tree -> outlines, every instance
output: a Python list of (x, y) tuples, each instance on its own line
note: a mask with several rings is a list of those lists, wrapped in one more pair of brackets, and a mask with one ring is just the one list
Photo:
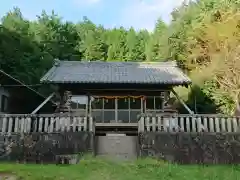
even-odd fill
[[(24, 18), (19, 8), (15, 8), (7, 13), (2, 19), (0, 30), (0, 67), (6, 72), (27, 83), (38, 83), (40, 78), (52, 65), (54, 59), (71, 60), (135, 61), (149, 61), (176, 60), (178, 64), (192, 79), (195, 88), (194, 92), (190, 90), (186, 100), (191, 107), (195, 104), (195, 100), (191, 98), (197, 98), (197, 102), (202, 103), (196, 105), (203, 112), (208, 112), (208, 107), (217, 108), (215, 112), (230, 114), (235, 110), (239, 108), (239, 93), (240, 89), (239, 74), (239, 45), (240, 40), (239, 33), (239, 23), (240, 19), (239, 12), (239, 8), (240, 0), (198, 0), (184, 3), (172, 12), (172, 21), (167, 25), (160, 18), (156, 23), (153, 33), (145, 30), (137, 31), (133, 28), (127, 30), (123, 27), (110, 29), (107, 29), (100, 25), (96, 25), (85, 16), (79, 23), (65, 22), (53, 11), (50, 15), (43, 11), (36, 21), (30, 21)], [(182, 95), (186, 97), (186, 89)]]
[(126, 53), (124, 59), (127, 61), (136, 60), (137, 58), (137, 54), (136, 49), (138, 38), (137, 40), (137, 35), (134, 29), (132, 28), (130, 28), (126, 35), (126, 50), (125, 48)]
[(118, 29), (114, 28), (113, 30), (110, 30), (108, 40), (107, 38), (107, 43), (110, 48), (110, 49), (107, 50), (111, 50), (108, 54), (107, 60), (110, 61), (114, 60), (115, 61), (125, 61), (126, 59), (126, 40), (127, 31), (122, 27), (121, 27)]

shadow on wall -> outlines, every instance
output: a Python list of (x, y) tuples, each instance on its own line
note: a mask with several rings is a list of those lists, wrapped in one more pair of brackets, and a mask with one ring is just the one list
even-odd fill
[[(196, 85), (194, 85), (191, 89), (191, 91), (188, 96), (188, 100), (185, 102), (191, 110), (195, 112), (197, 114), (213, 114), (218, 112), (218, 106), (208, 97), (204, 93), (200, 87)], [(183, 113), (184, 114), (188, 113), (188, 112), (179, 102), (178, 105), (179, 113)]]

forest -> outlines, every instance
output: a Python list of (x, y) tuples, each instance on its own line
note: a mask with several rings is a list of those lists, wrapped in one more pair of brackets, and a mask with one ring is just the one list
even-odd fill
[(54, 59), (83, 61), (88, 60), (119, 61), (161, 61), (176, 60), (180, 68), (192, 78), (193, 83), (190, 88), (177, 88), (176, 90), (188, 105), (197, 113), (216, 113), (233, 114), (239, 109), (240, 87), (240, 0), (198, 0), (187, 3), (184, 3), (172, 12), (172, 20), (168, 25), (159, 18), (156, 24), (153, 32), (142, 30), (138, 31), (133, 28), (127, 29), (121, 27), (119, 28), (107, 29), (100, 25), (94, 24), (91, 20), (86, 17), (81, 18), (78, 23), (66, 22), (59, 16), (53, 12), (49, 15), (43, 10), (42, 14), (38, 16), (37, 20), (33, 21), (24, 18), (19, 8), (15, 8), (7, 13), (1, 20), (0, 31), (0, 68), (6, 72), (19, 79), (27, 84), (36, 84), (35, 88), (45, 94), (44, 89), (37, 85), (41, 76), (52, 66)]

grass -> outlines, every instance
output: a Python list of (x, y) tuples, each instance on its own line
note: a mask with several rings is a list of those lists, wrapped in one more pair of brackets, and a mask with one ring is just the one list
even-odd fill
[(29, 180), (97, 180), (158, 180), (166, 180), (226, 180), (235, 180), (239, 179), (240, 175), (240, 166), (215, 166), (185, 165), (180, 165), (170, 164), (149, 159), (139, 160), (132, 162), (113, 162), (101, 159), (86, 158), (76, 165), (48, 165), (26, 164), (16, 164), (4, 163), (0, 164), (0, 173), (10, 173), (14, 175), (20, 179)]

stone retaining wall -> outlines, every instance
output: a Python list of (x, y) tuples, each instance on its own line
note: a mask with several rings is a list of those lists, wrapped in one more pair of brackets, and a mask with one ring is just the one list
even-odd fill
[(0, 160), (4, 161), (9, 160), (16, 161), (20, 161), (38, 163), (45, 163), (56, 162), (56, 158), (63, 155), (76, 154), (93, 153), (94, 137), (93, 133), (89, 132), (65, 132), (63, 133), (42, 133), (22, 134), (10, 135), (12, 136), (2, 135), (0, 137)]
[(174, 162), (185, 164), (231, 164), (240, 163), (240, 133), (229, 133), (225, 134), (207, 133), (162, 133), (151, 132), (147, 133), (141, 133), (139, 136), (140, 152), (140, 156), (145, 157), (150, 156), (162, 159), (169, 161)]
[[(145, 157), (149, 156), (173, 162), (184, 164), (235, 164), (240, 163), (240, 133), (229, 133), (225, 134), (207, 133), (171, 133), (167, 132), (163, 133), (157, 132), (139, 133), (138, 141), (139, 147), (137, 154), (141, 157)], [(65, 132), (63, 133), (45, 133), (19, 134), (9, 136), (5, 135), (0, 135), (0, 161), (14, 161), (38, 163), (56, 163), (59, 161), (59, 157), (73, 155), (82, 155), (86, 153), (94, 153), (95, 135), (90, 132)]]

